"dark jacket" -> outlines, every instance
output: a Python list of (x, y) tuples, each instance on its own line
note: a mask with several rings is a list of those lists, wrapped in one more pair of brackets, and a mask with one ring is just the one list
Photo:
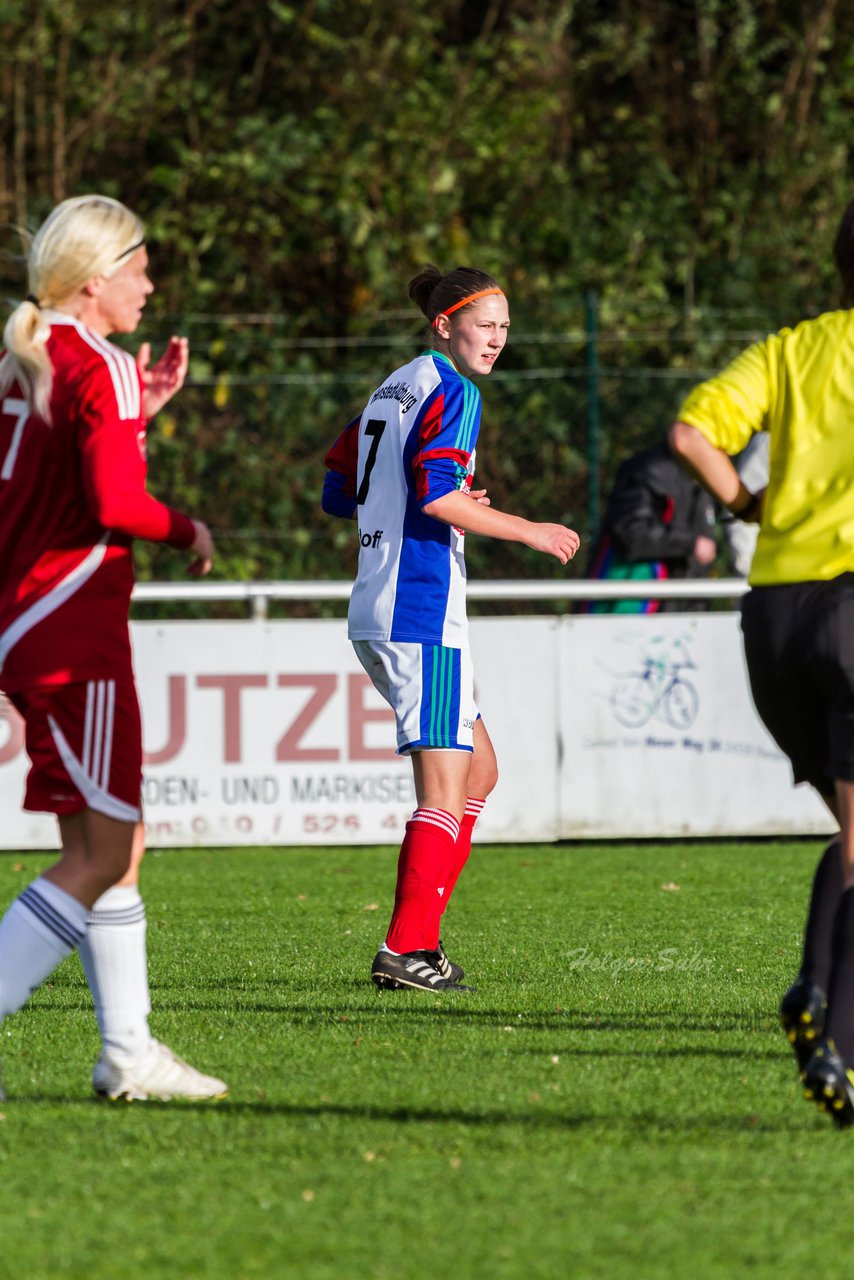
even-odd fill
[[(698, 536), (714, 537), (714, 505), (708, 494), (674, 459), (663, 441), (636, 454), (620, 464), (587, 576), (595, 578), (688, 578), (705, 576), (710, 569), (693, 558), (693, 550)], [(686, 601), (654, 602), (658, 608), (685, 609)], [(613, 610), (616, 606), (595, 606), (595, 612)]]

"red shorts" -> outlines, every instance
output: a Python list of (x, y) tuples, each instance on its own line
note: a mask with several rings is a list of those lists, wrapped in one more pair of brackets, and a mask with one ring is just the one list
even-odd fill
[(139, 706), (133, 679), (127, 678), (94, 680), (58, 686), (44, 686), (6, 694), (25, 722), (25, 745), (32, 765), (27, 778), (24, 809), (66, 815), (89, 808), (119, 820), (134, 822), (141, 818), (140, 797), (142, 774), (142, 736)]

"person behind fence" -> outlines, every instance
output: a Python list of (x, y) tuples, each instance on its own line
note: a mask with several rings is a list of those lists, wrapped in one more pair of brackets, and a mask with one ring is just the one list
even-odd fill
[[(748, 578), (759, 530), (756, 522), (747, 522), (730, 517), (721, 521), (730, 570), (737, 577)], [(744, 450), (733, 457), (733, 463), (742, 481), (749, 490), (754, 492), (767, 486), (769, 462), (769, 440), (767, 432), (762, 431), (753, 435)]]
[[(704, 489), (679, 465), (665, 442), (658, 442), (623, 461), (619, 466), (587, 574), (589, 578), (634, 581), (692, 579), (707, 576), (718, 551), (714, 537), (714, 505)], [(652, 598), (592, 602), (583, 611), (591, 613), (648, 613), (697, 607), (697, 602), (673, 599), (664, 601)]]
[(371, 968), (377, 987), (445, 991), (460, 988), (463, 969), (449, 960), (440, 939), (440, 922), (470, 851), (473, 826), (497, 780), (496, 754), (475, 703), (465, 604), (464, 534), (479, 534), (525, 545), (567, 563), (580, 545), (577, 533), (559, 524), (533, 522), (491, 508), (485, 491), (471, 489), (482, 404), (472, 378), (489, 375), (508, 338), (508, 299), (494, 279), (480, 270), (459, 267), (445, 274), (430, 266), (410, 280), (409, 295), (430, 322), (428, 348), (394, 372), (373, 392), (363, 413), (347, 427), (327, 455), (322, 505), (327, 513), (358, 521), (359, 565), (349, 608), (349, 634), (361, 664), (396, 715), (398, 752), (412, 759), (417, 807), (408, 823), (399, 856), (395, 901), (388, 932)]
[(94, 194), (66, 200), (53, 210), (32, 241), (28, 259), (29, 295), (12, 310), (4, 331), (5, 352), (0, 363), (0, 687), (23, 718), (29, 762), (24, 808), (56, 814), (62, 851), (58, 861), (21, 892), (0, 921), (0, 1021), (16, 1011), (66, 956), (78, 948), (95, 1004), (104, 1047), (91, 1076), (96, 1093), (112, 1099), (222, 1097), (226, 1084), (193, 1068), (149, 1034), (145, 911), (136, 880), (144, 844), (140, 805), (142, 738), (127, 619), (133, 581), (132, 540), (144, 538), (189, 552), (199, 574), (210, 569), (213, 542), (205, 524), (162, 504), (146, 491), (145, 433), (147, 421), (180, 389), (187, 371), (187, 340), (172, 337), (163, 356), (152, 366), (147, 343), (136, 359), (108, 341), (110, 333), (133, 334), (151, 292), (143, 227), (137, 216), (114, 199)]
[[(844, 307), (779, 331), (747, 349), (718, 375), (691, 391), (670, 431), (671, 445), (684, 464), (735, 517), (759, 523), (759, 531), (742, 610), (742, 627), (749, 680), (757, 712), (791, 763), (795, 783), (808, 782), (817, 790), (839, 823), (839, 832), (823, 853), (814, 875), (799, 975), (780, 1003), (780, 1018), (796, 1055), (806, 1092), (844, 1128), (854, 1123), (854, 487), (854, 199), (842, 216), (833, 251), (842, 282)], [(750, 489), (730, 461), (762, 430), (769, 432), (768, 488)]]

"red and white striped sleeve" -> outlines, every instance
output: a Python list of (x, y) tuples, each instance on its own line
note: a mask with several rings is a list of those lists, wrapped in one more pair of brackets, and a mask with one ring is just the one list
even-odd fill
[(145, 423), (141, 415), (141, 380), (133, 358), (105, 340), (87, 332), (86, 340), (99, 357), (88, 362), (85, 372), (75, 388), (75, 413), (83, 483), (88, 505), (93, 516), (103, 527), (133, 537), (166, 543), (177, 548), (190, 548), (195, 538), (195, 527), (188, 516), (165, 505), (148, 493), (146, 488)]

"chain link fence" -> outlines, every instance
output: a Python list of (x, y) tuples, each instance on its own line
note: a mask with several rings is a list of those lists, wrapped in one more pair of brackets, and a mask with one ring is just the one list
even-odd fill
[[(211, 523), (217, 544), (216, 578), (240, 580), (318, 580), (351, 578), (356, 565), (356, 543), (350, 523), (328, 518), (319, 508), (326, 450), (346, 423), (359, 414), (375, 385), (424, 346), (423, 329), (408, 311), (378, 316), (374, 332), (341, 336), (295, 336), (282, 316), (194, 316), (159, 323), (146, 334), (157, 348), (173, 330), (189, 335), (192, 355), (188, 386), (149, 427), (150, 481), (154, 493)], [(494, 505), (532, 518), (565, 522), (579, 531), (584, 546), (568, 567), (514, 545), (471, 537), (466, 554), (472, 579), (541, 579), (583, 576), (616, 468), (623, 459), (663, 436), (689, 389), (775, 325), (766, 317), (705, 314), (635, 317), (632, 326), (599, 316), (596, 295), (588, 295), (576, 326), (559, 332), (514, 330), (497, 370), (480, 384), (484, 413), (478, 449), (477, 484), (487, 489)], [(180, 558), (165, 548), (139, 543), (137, 554), (140, 581), (179, 578), (184, 570)]]

